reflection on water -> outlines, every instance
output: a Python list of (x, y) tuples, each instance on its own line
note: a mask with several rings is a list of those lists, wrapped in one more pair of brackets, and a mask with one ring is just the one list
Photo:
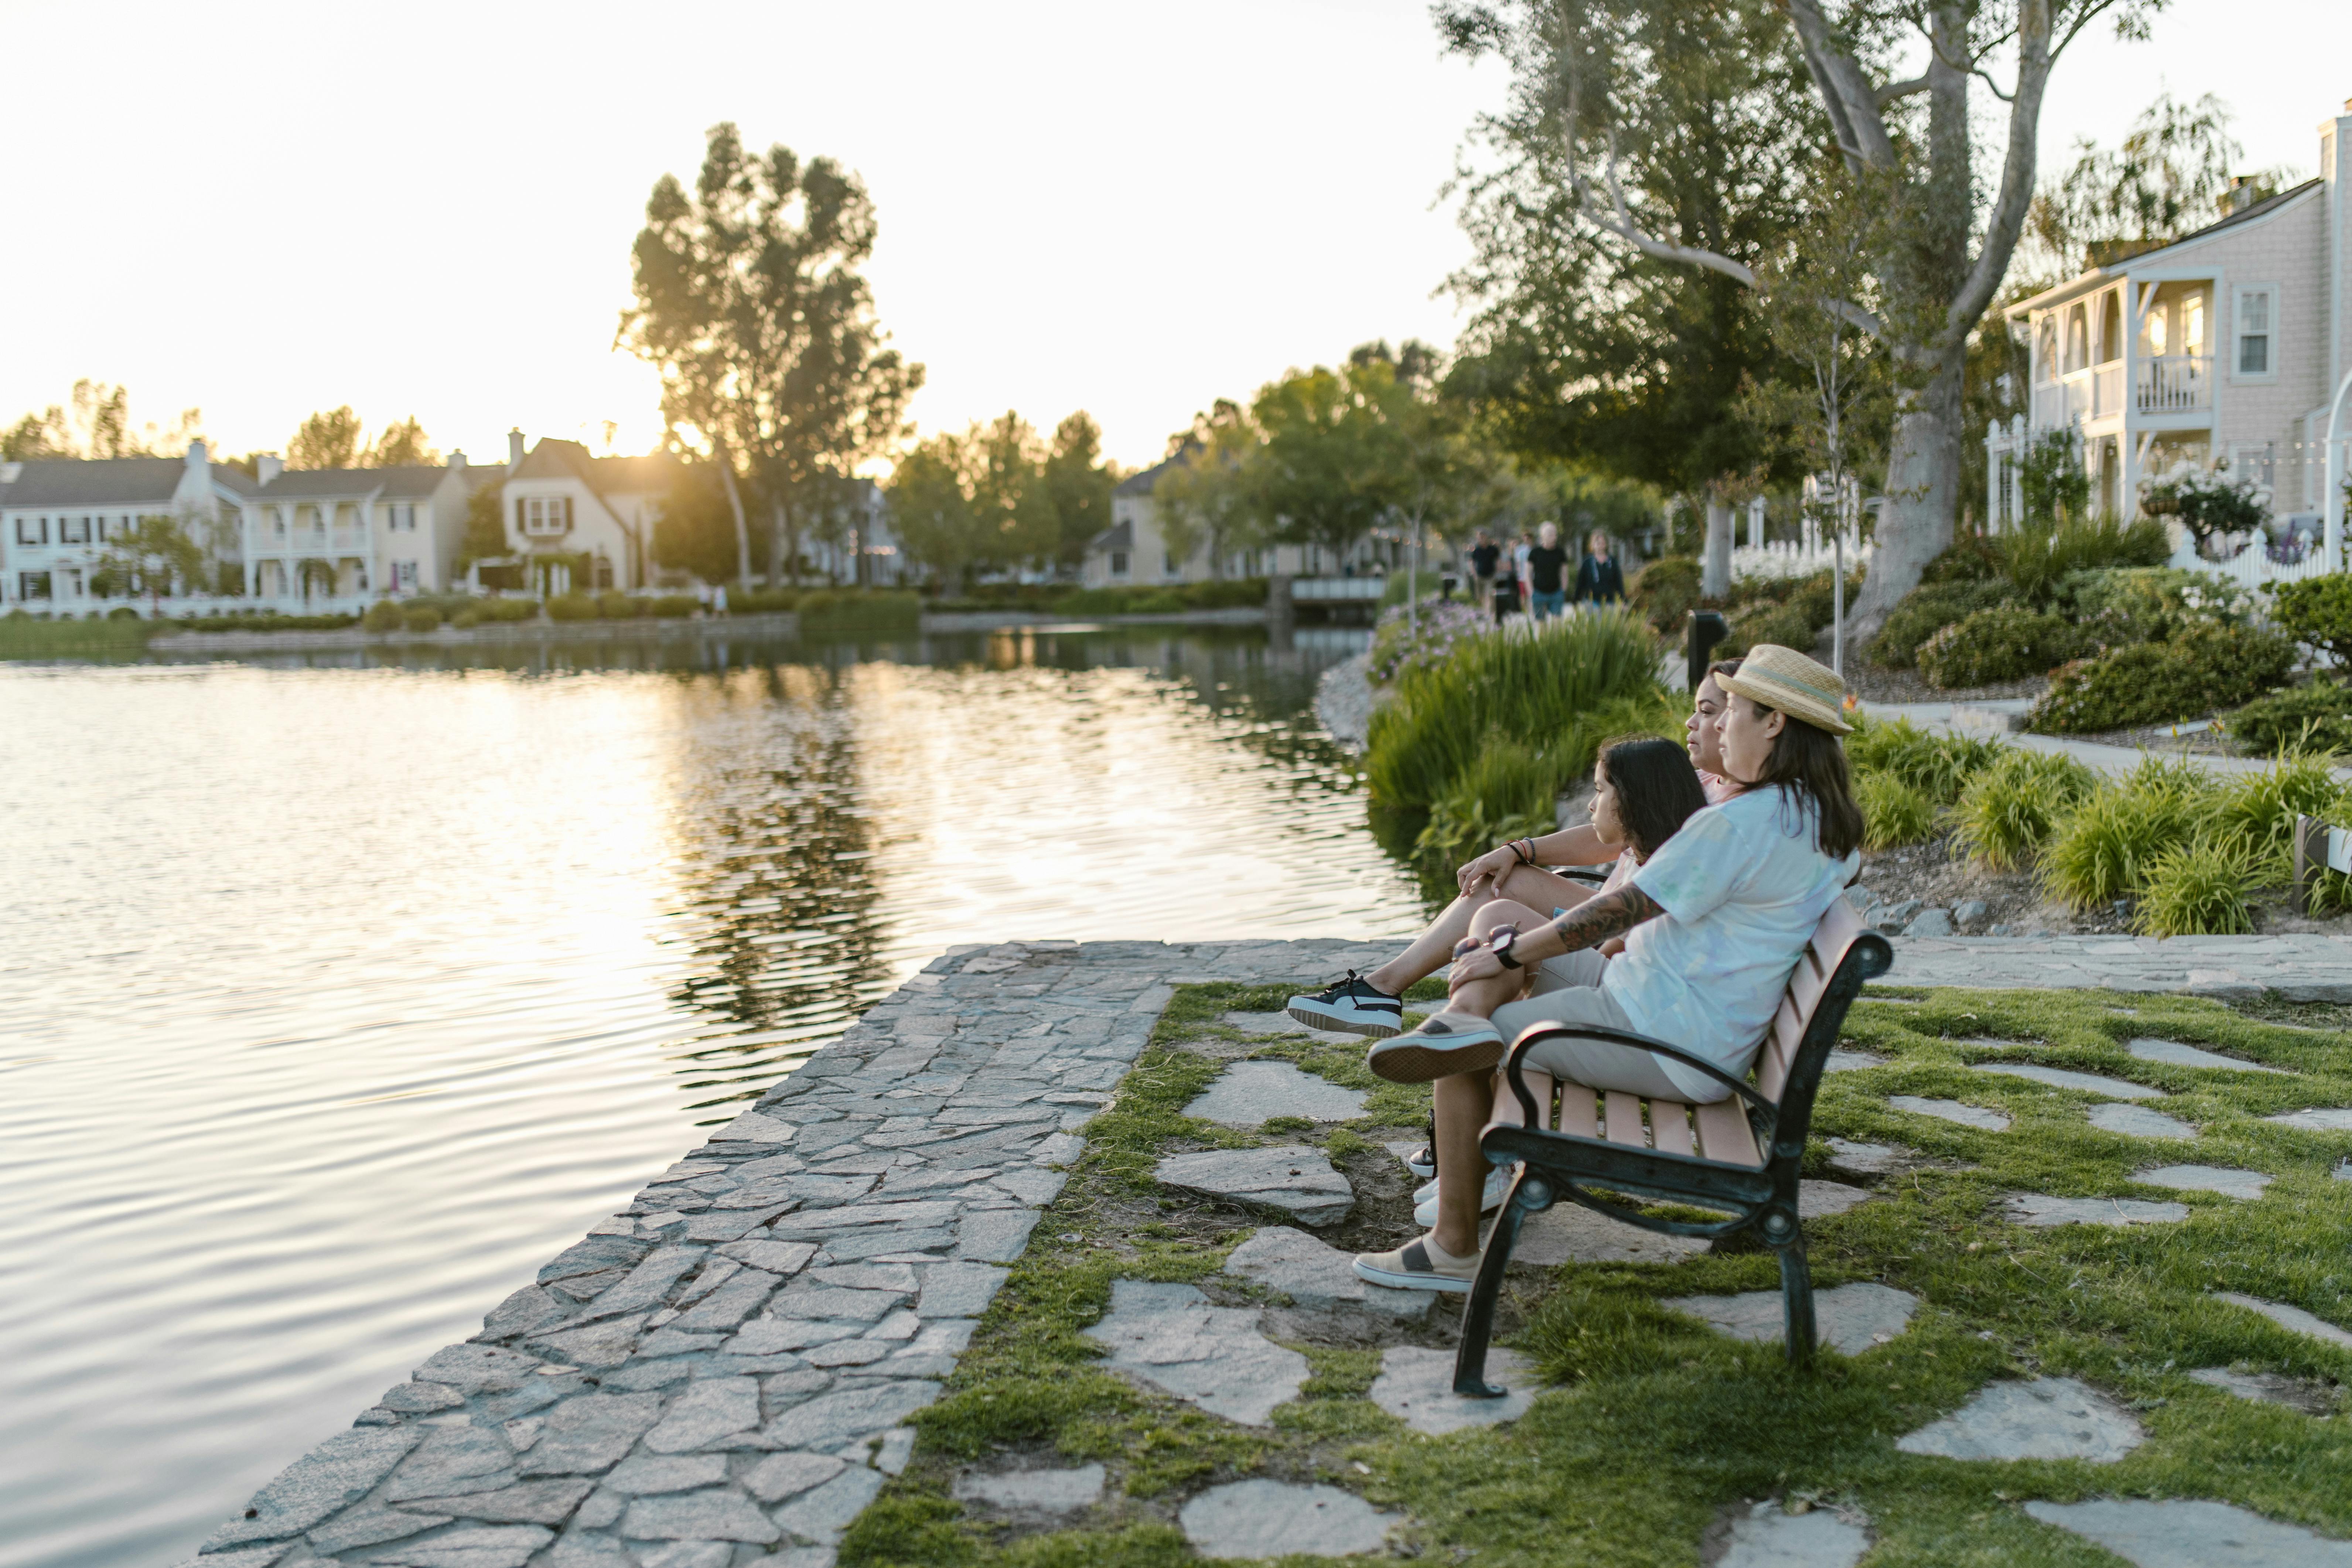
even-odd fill
[(7, 847), (0, 941), (0, 1565), (162, 1563), (192, 1549), (228, 1505), (379, 1394), (700, 1135), (948, 943), (1016, 936), (1156, 938), (1400, 932), (1419, 915), (1412, 884), (1370, 841), (1353, 774), (1307, 716), (1315, 677), (1356, 639), (1270, 647), (1263, 636), (1146, 632), (1010, 634), (820, 649), (682, 642), (550, 649), (317, 652), (256, 662), (0, 668), (0, 825)]

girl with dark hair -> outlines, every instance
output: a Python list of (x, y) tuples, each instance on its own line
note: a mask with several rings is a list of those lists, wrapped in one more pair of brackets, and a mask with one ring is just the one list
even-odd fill
[[(1862, 824), (1837, 737), (1846, 733), (1843, 682), (1832, 671), (1790, 649), (1762, 644), (1732, 673), (1712, 676), (1727, 698), (1716, 722), (1724, 770), (1740, 792), (1697, 813), (1622, 883), (1552, 919), (1507, 899), (1480, 908), (1452, 968), (1448, 1006), (1412, 1031), (1374, 1046), (1367, 1063), (1375, 1075), (1398, 1082), (1434, 1081), (1438, 1199), (1431, 1233), (1392, 1252), (1358, 1258), (1357, 1273), (1383, 1285), (1466, 1292), (1476, 1272), (1483, 1167), (1477, 1138), (1493, 1111), (1494, 1072), (1509, 1041), (1539, 1022), (1590, 1026), (1673, 1042), (1736, 1078), (1746, 1073), (1805, 944), (1857, 867)], [(1697, 1070), (1628, 1045), (1570, 1036), (1532, 1048), (1528, 1065), (1592, 1088), (1696, 1104), (1726, 1099), (1730, 1091)], [(1624, 945), (1592, 981), (1517, 999), (1530, 963), (1580, 960), (1618, 938)]]

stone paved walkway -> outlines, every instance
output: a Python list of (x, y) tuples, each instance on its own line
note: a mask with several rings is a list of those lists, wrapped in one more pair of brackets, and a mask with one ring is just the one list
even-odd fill
[[(1083, 1143), (1075, 1131), (1108, 1101), (1179, 984), (1286, 982), (1371, 966), (1390, 945), (1327, 942), (1016, 943), (949, 952), (488, 1313), (482, 1333), (437, 1352), (354, 1423), (297, 1461), (221, 1526), (189, 1568), (287, 1568), (324, 1562), (465, 1568), (824, 1568), (842, 1533), (909, 1457), (908, 1416), (933, 1400)], [(2115, 939), (1899, 940), (1892, 984), (2092, 986), (2236, 995), (2270, 984), (2292, 995), (2352, 999), (2352, 944), (2317, 936), (2148, 942)]]

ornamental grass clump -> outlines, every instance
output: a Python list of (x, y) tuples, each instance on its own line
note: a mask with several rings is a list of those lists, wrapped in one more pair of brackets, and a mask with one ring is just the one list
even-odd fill
[(2314, 751), (2278, 753), (2268, 771), (2239, 776), (2219, 791), (2211, 809), (2210, 830), (2219, 838), (2243, 847), (2264, 882), (2284, 882), (2292, 877), (2294, 832), (2298, 816), (2340, 821), (2352, 801), (2352, 794), (2334, 773), (2340, 760), (2332, 751)]
[(2007, 749), (1993, 742), (1965, 737), (1932, 735), (1905, 718), (1888, 721), (1861, 719), (1844, 744), (1849, 762), (1855, 770), (1888, 773), (1924, 794), (1935, 805), (1949, 805), (1955, 802), (1969, 780), (2006, 754)]
[(2264, 879), (2247, 847), (2219, 836), (2204, 837), (2169, 849), (2150, 867), (2133, 916), (2133, 930), (2139, 934), (2160, 937), (2197, 934), (2247, 934), (2253, 930), (2247, 897)]
[(1856, 770), (1853, 776), (1854, 797), (1865, 822), (1864, 847), (1876, 851), (1923, 841), (1933, 832), (1937, 806), (1923, 792), (1892, 773), (1873, 770)]
[(2352, 689), (2335, 679), (2316, 678), (2305, 684), (2274, 691), (2239, 709), (2216, 724), (2240, 744), (2257, 752), (2307, 750), (2352, 751)]
[(2168, 764), (2151, 757), (2124, 778), (2102, 784), (2084, 798), (2053, 837), (2042, 858), (2042, 877), (2045, 889), (2078, 910), (2143, 894), (2155, 863), (2189, 843), (2213, 814), (2215, 792), (2204, 774), (2184, 760)]
[(2078, 802), (2091, 792), (2096, 778), (2085, 765), (2067, 756), (2009, 750), (1994, 763), (1979, 772), (1961, 791), (1954, 810), (1956, 845), (1979, 862), (1999, 868), (2012, 868), (2038, 850)]
[(1395, 697), (1372, 717), (1365, 766), (1374, 803), (1384, 807), (1429, 809), (1446, 797), (1477, 761), (1491, 736), (1512, 741), (1539, 752), (1577, 731), (1580, 722), (1610, 702), (1656, 691), (1657, 643), (1647, 626), (1628, 612), (1616, 610), (1549, 620), (1528, 633), (1465, 638), (1438, 665), (1405, 675), (1394, 684)]

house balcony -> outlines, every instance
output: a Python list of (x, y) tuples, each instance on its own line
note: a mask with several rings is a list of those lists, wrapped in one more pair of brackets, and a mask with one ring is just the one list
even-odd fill
[(2210, 414), (2212, 408), (2213, 361), (2211, 354), (2168, 355), (2138, 360), (2135, 380), (2135, 400), (2137, 412), (2144, 415)]
[(2036, 386), (2033, 400), (2033, 425), (2038, 429), (2050, 429), (2111, 419), (2124, 414), (2123, 363), (2116, 361), (2067, 373), (2056, 382)]

